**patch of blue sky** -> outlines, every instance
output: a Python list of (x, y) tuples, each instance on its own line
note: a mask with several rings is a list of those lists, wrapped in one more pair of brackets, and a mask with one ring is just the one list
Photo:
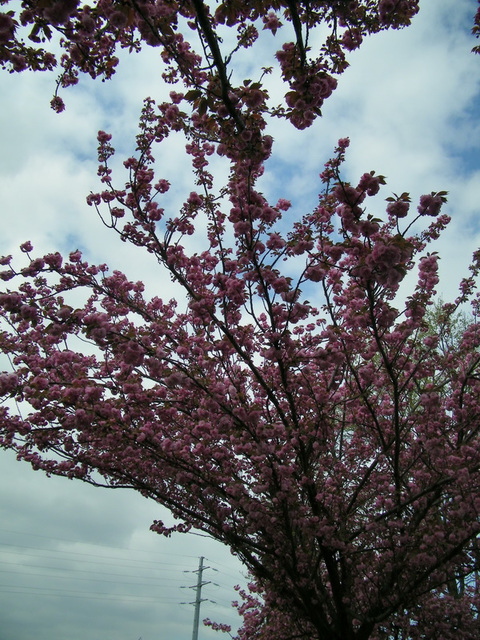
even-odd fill
[(462, 175), (467, 175), (480, 170), (480, 55), (479, 57), (479, 73), (476, 79), (478, 90), (469, 103), (462, 112), (452, 118), (451, 127), (451, 134), (449, 144), (449, 148), (452, 159), (452, 163), (457, 172)]
[(67, 233), (61, 240), (58, 247), (58, 251), (63, 255), (67, 255), (71, 252), (79, 250), (84, 256), (88, 256), (90, 250), (88, 245), (85, 241), (85, 237), (83, 237), (75, 233)]

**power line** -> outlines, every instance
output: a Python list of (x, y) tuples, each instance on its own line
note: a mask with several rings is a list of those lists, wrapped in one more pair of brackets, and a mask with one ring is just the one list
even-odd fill
[[(197, 640), (200, 617), (200, 604), (207, 601), (202, 595), (201, 588), (209, 583), (220, 591), (216, 602), (208, 600), (223, 612), (222, 617), (234, 615), (232, 602), (235, 598), (232, 579), (243, 584), (244, 577), (223, 563), (213, 561), (219, 568), (201, 566), (202, 571), (194, 571), (198, 576), (196, 585), (189, 588), (195, 589), (195, 602), (183, 603), (173, 597), (171, 590), (167, 593), (166, 588), (177, 581), (177, 577), (171, 575), (171, 571), (182, 572), (182, 563), (168, 562), (161, 560), (150, 560), (128, 557), (118, 552), (111, 556), (104, 548), (132, 552), (150, 553), (158, 558), (154, 552), (124, 547), (116, 547), (63, 538), (58, 538), (0, 528), (0, 534), (22, 536), (25, 541), (38, 541), (37, 545), (21, 544), (15, 541), (0, 541), (0, 575), (4, 576), (0, 583), (0, 593), (15, 599), (45, 597), (49, 599), (61, 598), (84, 600), (99, 600), (119, 606), (124, 602), (146, 606), (155, 603), (162, 606), (187, 604), (195, 605), (194, 624), (197, 635), (192, 637)], [(219, 583), (203, 580), (203, 571), (207, 569), (216, 570), (223, 579)], [(89, 591), (76, 590), (74, 582), (79, 587), (85, 586)], [(173, 554), (170, 558), (178, 556), (185, 560), (191, 556)], [(53, 543), (49, 549), (40, 539)], [(118, 594), (113, 584), (123, 590)], [(92, 583), (94, 590), (89, 589), (88, 582)], [(232, 598), (225, 597), (230, 590)], [(64, 549), (58, 549), (54, 547), (63, 545)], [(85, 551), (76, 551), (83, 547)], [(15, 572), (14, 567), (20, 568)]]
[[(27, 532), (16, 531), (8, 529), (0, 528), (0, 532), (45, 539), (52, 541), (66, 542), (71, 543), (84, 544), (90, 546), (95, 546), (141, 553), (152, 553), (143, 549), (136, 549), (136, 548), (120, 546), (107, 543), (97, 543), (87, 542), (80, 540), (76, 540), (68, 538), (55, 537)], [(185, 534), (206, 538), (210, 540), (215, 540), (209, 535), (192, 531), (189, 531)], [(198, 556), (192, 555), (168, 553), (169, 557), (194, 558)]]
[[(71, 575), (58, 575), (41, 573), (25, 572), (21, 572), (21, 576), (32, 576), (53, 579), (70, 580), (72, 579)], [(111, 584), (118, 584), (118, 580), (107, 580), (100, 578), (75, 577), (75, 581), (100, 582)], [(164, 587), (166, 583), (157, 585), (138, 582), (124, 582), (125, 585), (152, 587), (158, 586), (160, 588)], [(148, 580), (156, 580), (156, 578), (151, 578), (147, 576), (131, 576), (118, 574), (119, 577), (127, 577), (140, 578)], [(10, 570), (0, 569), (0, 573), (6, 573), (18, 575), (18, 571)], [(50, 567), (42, 567), (39, 565), (25, 565), (34, 568), (45, 568), (50, 569)], [(118, 575), (116, 574), (107, 574), (102, 575)], [(18, 565), (19, 563), (8, 563)]]
[[(71, 551), (64, 551), (57, 549), (50, 549), (43, 547), (38, 547), (30, 545), (22, 545), (15, 543), (8, 543), (0, 542), (0, 545), (21, 549), (28, 549), (49, 552), (57, 554), (71, 554)], [(135, 559), (131, 562), (133, 562), (151, 565), (161, 565), (178, 567), (178, 564), (166, 562)], [(99, 558), (105, 558), (105, 555), (94, 554), (75, 551), (75, 555), (79, 556)], [(108, 556), (108, 559), (125, 561), (125, 558), (116, 556)], [(123, 549), (126, 551), (132, 551), (130, 548), (112, 547), (118, 549)], [(77, 541), (72, 540), (71, 543), (76, 545)], [(96, 546), (89, 543), (84, 543), (90, 546)], [(190, 557), (188, 556), (182, 556), (178, 555), (177, 557)], [(103, 544), (98, 546), (104, 546)]]
[[(130, 562), (132, 566), (123, 566), (124, 569), (137, 569), (135, 573), (116, 572), (102, 570), (102, 576), (110, 576), (123, 579), (139, 578), (146, 580), (161, 582), (164, 573), (179, 573), (179, 565), (174, 569), (164, 569), (158, 566), (137, 566), (135, 560), (122, 558), (105, 558), (99, 561), (82, 560), (82, 567), (89, 564), (93, 564), (95, 569), (78, 568), (73, 566), (79, 554), (75, 552), (62, 552), (67, 558), (57, 558), (57, 550), (39, 550), (47, 551), (49, 555), (39, 555), (32, 553), (10, 551), (0, 552), (0, 564), (9, 565), (54, 571), (68, 571), (68, 573), (97, 574), (96, 568), (100, 565), (107, 567), (117, 567), (117, 563), (108, 560), (119, 560), (123, 563)], [(225, 575), (234, 575), (211, 567), (224, 576), (224, 580), (220, 580), (220, 583), (211, 583), (220, 588), (233, 589), (231, 581), (225, 580)], [(167, 579), (169, 584), (176, 581), (180, 582), (183, 579), (172, 576)], [(137, 573), (150, 568), (150, 575), (141, 574)], [(38, 561), (24, 562), (22, 558), (31, 558)], [(17, 561), (4, 558), (10, 556), (22, 559)], [(63, 562), (69, 562), (68, 566), (58, 566)], [(52, 561), (56, 564), (48, 564), (44, 562)], [(31, 575), (41, 575), (39, 572)], [(154, 563), (158, 565), (163, 563)]]
[(156, 597), (152, 596), (137, 596), (130, 594), (123, 594), (99, 592), (84, 592), (72, 590), (58, 590), (39, 587), (24, 587), (16, 585), (1, 585), (0, 592), (10, 595), (28, 595), (43, 596), (59, 598), (65, 598), (86, 599), (114, 601), (118, 600), (125, 601), (140, 602), (162, 604), (181, 604), (176, 600), (160, 600)]
[[(69, 561), (73, 562), (77, 560), (77, 555), (82, 555), (71, 552), (68, 557), (64, 558), (41, 556), (31, 553), (21, 553), (7, 552), (3, 555), (25, 558), (24, 557), (32, 558), (43, 561), (52, 559), (64, 563)], [(146, 569), (150, 568), (153, 572), (169, 573), (173, 572), (178, 573), (179, 567), (175, 569), (162, 569), (157, 567), (145, 566), (135, 566), (135, 561), (122, 558), (114, 558), (122, 562), (131, 562), (133, 566), (125, 566), (124, 569)], [(12, 564), (51, 569), (62, 569), (62, 567), (41, 565), (23, 562), (16, 562), (9, 560), (4, 560), (0, 553), (0, 561), (5, 564)], [(90, 564), (95, 566), (104, 565), (108, 567), (117, 567), (117, 562), (112, 563), (105, 560), (101, 561), (94, 561), (82, 560), (82, 566)], [(68, 571), (72, 570), (84, 573), (90, 573), (95, 570), (81, 569), (77, 569), (69, 566)], [(139, 577), (131, 574), (119, 573), (116, 572), (108, 574), (123, 577)], [(56, 557), (56, 551), (52, 551)]]

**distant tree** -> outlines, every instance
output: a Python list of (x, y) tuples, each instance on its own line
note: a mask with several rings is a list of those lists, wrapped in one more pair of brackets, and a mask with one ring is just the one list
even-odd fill
[[(341, 170), (349, 140), (343, 138), (321, 175), (323, 186), (316, 209), (287, 225), (279, 220), (292, 206), (283, 198), (271, 204), (256, 187), (274, 142), (265, 132), (270, 117), (285, 118), (299, 129), (311, 125), (347, 64), (344, 52), (358, 47), (366, 34), (407, 25), (419, 6), (414, 0), (283, 2), (227, 1), (214, 6), (200, 2), (105, 0), (91, 6), (72, 1), (33, 0), (0, 15), (0, 56), (10, 70), (53, 68), (55, 56), (42, 48), (58, 31), (62, 37), (60, 89), (75, 83), (80, 72), (107, 79), (115, 72), (115, 48), (160, 47), (165, 79), (186, 92), (172, 91), (169, 102), (144, 101), (135, 155), (125, 161), (130, 177), (125, 187), (116, 186), (109, 163), (114, 153), (109, 133), (99, 132), (99, 174), (104, 190), (87, 198), (119, 238), (147, 250), (183, 293), (177, 301), (143, 297), (144, 285), (104, 266), (89, 265), (76, 250), (65, 260), (58, 252), (34, 259), (32, 244), (24, 242), (25, 266), (14, 266), (10, 255), (1, 259), (3, 281), (17, 283), (0, 294), (2, 325), (0, 344), (13, 369), (0, 375), (1, 443), (37, 469), (101, 486), (131, 488), (169, 508), (180, 523), (170, 529), (158, 520), (152, 529), (166, 535), (196, 527), (228, 545), (252, 572), (251, 590), (238, 605), (244, 621), (238, 639), (407, 640), (471, 640), (480, 637), (477, 538), (480, 528), (480, 333), (476, 289), (480, 252), (476, 253), (457, 300), (433, 318), (440, 331), (432, 333), (428, 313), (438, 281), (437, 255), (426, 251), (450, 220), (441, 211), (446, 192), (424, 194), (412, 215), (408, 193), (389, 198), (384, 221), (369, 215), (367, 204), (385, 182), (383, 176), (365, 172), (354, 185), (343, 180)], [(260, 68), (257, 79), (233, 83), (230, 65), (241, 48), (255, 44), (259, 25), (277, 37), (287, 29), (294, 41), (283, 43), (275, 58), (287, 87), (284, 105), (271, 105)], [(161, 203), (170, 183), (153, 173), (154, 148), (174, 132), (183, 133), (197, 186), (176, 215), (166, 215)], [(228, 183), (216, 190), (208, 159), (216, 153), (231, 165)], [(455, 309), (471, 300), (473, 317), (449, 339), (442, 328), (455, 327)], [(331, 29), (316, 54), (308, 46), (310, 32), (322, 23)], [(403, 304), (397, 294), (405, 275), (416, 269), (416, 287)], [(237, 30), (237, 45), (228, 57), (221, 50), (223, 29)], [(194, 235), (199, 251), (186, 251), (186, 237)], [(60, 112), (64, 104), (57, 94), (51, 104)]]

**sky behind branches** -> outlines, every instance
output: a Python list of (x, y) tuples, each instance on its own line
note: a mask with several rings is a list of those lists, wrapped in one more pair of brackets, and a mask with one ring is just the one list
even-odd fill
[[(182, 640), (191, 637), (193, 606), (179, 603), (194, 601), (193, 590), (179, 588), (195, 584), (197, 563), (200, 555), (207, 556), (205, 579), (220, 586), (207, 585), (202, 596), (215, 602), (202, 604), (202, 616), (236, 625), (238, 618), (228, 605), (236, 596), (232, 586), (244, 581), (239, 563), (219, 544), (192, 534), (165, 539), (148, 531), (152, 520), (165, 517), (164, 510), (130, 491), (105, 491), (59, 478), (47, 479), (7, 452), (0, 452), (0, 640), (163, 640)], [(351, 137), (344, 177), (353, 182), (370, 169), (386, 176), (388, 184), (367, 204), (380, 216), (389, 195), (409, 191), (415, 204), (421, 194), (445, 189), (450, 195), (445, 212), (453, 217), (448, 230), (433, 248), (441, 255), (439, 294), (446, 300), (455, 297), (459, 280), (467, 273), (470, 256), (480, 244), (480, 57), (469, 53), (475, 42), (470, 33), (477, 0), (421, 0), (421, 10), (410, 29), (373, 35), (348, 59), (352, 63), (324, 108), (324, 117), (302, 133), (281, 121), (270, 123), (275, 145), (260, 186), (273, 203), (283, 196), (294, 205), (282, 224), (287, 225), (316, 204), (320, 185), (318, 175), (340, 137)], [(112, 81), (100, 84), (83, 77), (78, 86), (62, 94), (68, 109), (58, 116), (48, 106), (55, 87), (55, 74), (0, 75), (2, 151), (0, 158), (0, 255), (16, 253), (18, 245), (30, 238), (37, 252), (83, 250), (88, 261), (122, 269), (129, 278), (146, 280), (147, 291), (167, 299), (175, 295), (175, 289), (155, 267), (150, 255), (122, 244), (114, 233), (108, 231), (84, 201), (88, 192), (97, 190), (96, 133), (100, 128), (112, 133), (119, 166), (132, 149), (143, 98), (165, 96), (157, 64), (158, 51), (150, 50), (124, 60)], [(190, 192), (192, 180), (181, 142), (170, 139), (157, 153), (157, 175), (173, 181), (169, 204), (172, 209)], [(276, 46), (270, 33), (255, 52), (268, 66)], [(273, 76), (268, 78), (270, 92), (280, 98), (284, 90)], [(220, 161), (214, 166), (220, 185), (227, 175)], [(200, 630), (200, 640), (222, 637), (208, 629)], [(251, 57), (241, 62), (248, 71)]]

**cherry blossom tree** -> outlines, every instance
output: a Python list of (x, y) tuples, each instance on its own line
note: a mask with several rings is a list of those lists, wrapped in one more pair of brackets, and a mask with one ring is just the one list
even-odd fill
[[(313, 123), (347, 65), (346, 53), (360, 46), (364, 37), (384, 29), (406, 27), (419, 8), (416, 0), (227, 1), (214, 6), (201, 1), (101, 0), (93, 6), (74, 1), (32, 0), (0, 13), (0, 58), (9, 71), (54, 69), (57, 33), (64, 53), (52, 108), (63, 111), (62, 91), (77, 82), (80, 72), (108, 80), (116, 70), (118, 48), (132, 53), (147, 45), (160, 48), (164, 82), (173, 84), (169, 100), (159, 104), (147, 97), (140, 119), (136, 153), (125, 161), (128, 183), (119, 185), (111, 167), (114, 150), (110, 134), (98, 132), (100, 192), (88, 195), (88, 202), (118, 237), (150, 253), (161, 274), (168, 274), (180, 292), (176, 300), (146, 297), (143, 284), (105, 266), (88, 264), (79, 251), (34, 257), (31, 242), (23, 243), (24, 264), (3, 256), (0, 345), (12, 368), (0, 375), (1, 445), (42, 471), (111, 488), (129, 487), (167, 507), (179, 522), (172, 528), (157, 520), (151, 528), (165, 536), (195, 527), (227, 545), (247, 565), (253, 580), (238, 607), (244, 621), (238, 639), (303, 638), (328, 640), (415, 639), (469, 640), (480, 636), (477, 534), (480, 530), (480, 335), (476, 281), (480, 265), (480, 251), (476, 253), (456, 300), (436, 310), (437, 331), (431, 331), (428, 312), (438, 283), (437, 254), (429, 248), (448, 224), (445, 192), (427, 193), (413, 206), (407, 193), (388, 197), (383, 220), (369, 213), (369, 202), (386, 182), (383, 176), (367, 171), (352, 185), (341, 176), (349, 139), (343, 138), (321, 174), (323, 188), (314, 211), (293, 218), (289, 201), (268, 202), (258, 185), (274, 144), (267, 127), (272, 118), (282, 118), (300, 130)], [(174, 135), (184, 138), (196, 185), (176, 213), (167, 213), (162, 202), (171, 185), (153, 170), (163, 140)], [(272, 68), (260, 67), (256, 79), (236, 79), (235, 60), (260, 37), (259, 28), (269, 32), (281, 42), (272, 64), (285, 84), (285, 103), (273, 105), (263, 80)], [(450, 341), (444, 338), (459, 307), (471, 303), (472, 317)], [(211, 166), (212, 158), (220, 157), (230, 170), (227, 183), (218, 188)], [(417, 282), (407, 297), (398, 294), (407, 274)], [(322, 27), (325, 40), (315, 52), (308, 42)], [(228, 54), (221, 48), (228, 32), (236, 41)]]

